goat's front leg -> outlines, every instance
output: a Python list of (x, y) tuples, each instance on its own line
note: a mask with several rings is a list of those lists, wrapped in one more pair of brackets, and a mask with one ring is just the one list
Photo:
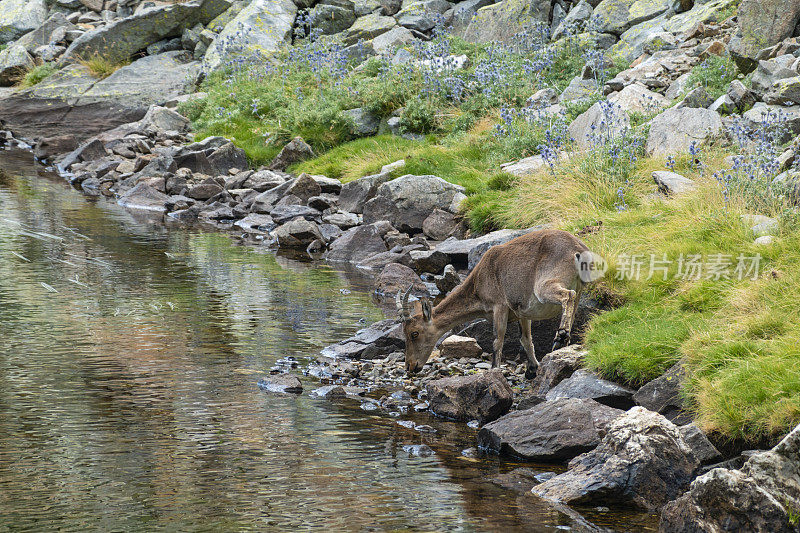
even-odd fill
[(568, 345), (570, 341), (570, 333), (577, 305), (576, 296), (576, 291), (565, 288), (559, 283), (552, 283), (545, 287), (540, 296), (540, 300), (550, 303), (557, 303), (561, 305), (562, 309), (561, 321), (552, 346), (552, 352)]
[(507, 324), (509, 309), (503, 305), (496, 305), (493, 310), (493, 322), (495, 334), (496, 337), (494, 343), (494, 353), (492, 359), (492, 368), (498, 368), (502, 359), (502, 352)]

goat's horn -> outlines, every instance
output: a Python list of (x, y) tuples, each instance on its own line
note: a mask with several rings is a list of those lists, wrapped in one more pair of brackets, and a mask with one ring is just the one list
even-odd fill
[(403, 320), (410, 318), (410, 315), (408, 302), (410, 294), (413, 288), (411, 284), (402, 296), (400, 290), (396, 295), (396, 303), (397, 309), (401, 316)]

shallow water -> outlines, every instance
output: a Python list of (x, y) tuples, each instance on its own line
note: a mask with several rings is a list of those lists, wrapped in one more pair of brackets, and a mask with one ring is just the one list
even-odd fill
[[(0, 531), (109, 531), (283, 529), (360, 530), (504, 530), (550, 531), (582, 527), (579, 522), (522, 492), (504, 489), (489, 480), (522, 465), (491, 457), (467, 458), (460, 451), (475, 444), (474, 430), (421, 415), (417, 419), (440, 430), (428, 437), (398, 426), (393, 418), (361, 411), (356, 404), (334, 404), (307, 396), (270, 396), (257, 389), (256, 382), (283, 356), (308, 357), (383, 315), (372, 303), (367, 284), (323, 264), (298, 262), (252, 246), (240, 246), (227, 234), (165, 226), (159, 221), (136, 217), (104, 199), (88, 199), (56, 177), (45, 175), (24, 152), (0, 152)], [(651, 515), (583, 510), (592, 522), (620, 530), (654, 529)], [(408, 456), (403, 445), (427, 442), (437, 453), (431, 457)], [(307, 391), (318, 383), (302, 378)], [(552, 467), (533, 466), (544, 473)]]

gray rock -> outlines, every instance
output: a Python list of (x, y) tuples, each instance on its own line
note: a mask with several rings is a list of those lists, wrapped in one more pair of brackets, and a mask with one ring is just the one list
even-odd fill
[(762, 60), (758, 62), (757, 67), (751, 78), (751, 88), (754, 93), (765, 96), (779, 80), (796, 77), (798, 72), (774, 60)]
[(572, 505), (630, 505), (647, 510), (657, 510), (687, 489), (693, 473), (699, 464), (677, 427), (662, 416), (640, 407), (635, 407), (610, 423), (600, 444), (593, 450), (575, 458), (569, 464), (569, 470), (533, 488), (533, 494), (547, 500), (553, 500)]
[(425, 220), (435, 208), (448, 209), (456, 193), (463, 193), (463, 187), (452, 184), (436, 176), (428, 175), (419, 176), (413, 175), (406, 175), (384, 183), (379, 187), (375, 195), (385, 198), (396, 207), (396, 212), (385, 218), (401, 231), (416, 233), (422, 230), (422, 225)]
[(464, 421), (477, 420), (482, 424), (495, 420), (507, 412), (511, 406), (513, 399), (513, 393), (505, 378), (499, 368), (472, 375), (446, 378), (429, 382), (427, 386), (429, 409), (434, 414), (447, 418)]
[(428, 457), (436, 454), (430, 447), (425, 444), (417, 444), (415, 445), (409, 445), (403, 446), (403, 450), (410, 455), (421, 457)]
[(715, 100), (708, 108), (709, 110), (714, 111), (721, 114), (732, 114), (737, 111), (737, 107), (733, 100), (725, 93)]
[(696, 189), (695, 181), (673, 172), (667, 171), (653, 171), (652, 176), (660, 192), (670, 195), (681, 194), (690, 192)]
[(317, 225), (313, 222), (301, 218), (292, 220), (281, 225), (272, 232), (281, 247), (305, 249), (311, 242), (317, 239), (322, 240), (322, 236)]
[(630, 124), (628, 116), (619, 105), (609, 102), (598, 102), (593, 105), (585, 112), (577, 117), (568, 127), (570, 135), (574, 138), (579, 148), (586, 149), (598, 144), (602, 144), (608, 139), (620, 138), (629, 128)]
[(392, 179), (391, 174), (387, 172), (374, 175), (366, 176), (347, 183), (342, 186), (340, 197), (340, 206), (345, 211), (355, 213), (362, 213), (365, 205), (368, 201), (374, 198), (380, 185)]
[(218, 181), (213, 178), (207, 178), (199, 183), (190, 187), (186, 193), (187, 197), (198, 200), (207, 200), (222, 192), (223, 188)]
[(548, 392), (545, 397), (549, 401), (565, 398), (592, 399), (600, 403), (616, 408), (627, 409), (634, 405), (632, 398), (634, 391), (628, 388), (598, 377), (584, 370), (577, 370), (568, 378), (562, 381)]
[(645, 151), (650, 155), (656, 157), (662, 157), (686, 152), (690, 146), (692, 142), (701, 143), (712, 139), (720, 135), (723, 129), (722, 120), (718, 113), (705, 109), (681, 108), (671, 108), (656, 116), (652, 121)]
[(274, 221), (269, 215), (251, 213), (233, 224), (248, 233), (263, 234), (276, 228), (277, 226)]
[(620, 91), (612, 95), (607, 99), (620, 107), (623, 111), (630, 112), (649, 113), (660, 110), (668, 105), (668, 103), (665, 97), (648, 89), (639, 83), (634, 83), (625, 87)]
[(695, 479), (687, 493), (666, 505), (662, 512), (659, 530), (668, 533), (678, 532), (723, 531), (727, 532), (744, 531), (779, 533), (797, 533), (796, 510), (800, 507), (800, 426), (796, 426), (773, 450), (755, 453), (749, 458), (741, 469), (715, 468)]
[(332, 214), (324, 215), (322, 218), (323, 222), (337, 226), (342, 229), (346, 230), (359, 225), (359, 219), (357, 214), (346, 212), (338, 212)]
[(566, 35), (568, 29), (581, 28), (590, 18), (593, 12), (593, 6), (584, 0), (580, 0), (577, 4), (574, 4), (567, 14), (554, 31), (552, 35), (552, 40), (556, 41), (560, 38)]
[(444, 240), (460, 230), (461, 218), (449, 212), (439, 208), (435, 208), (427, 218), (423, 221), (422, 228), (423, 233), (428, 237), (434, 240)]
[(0, 4), (0, 44), (4, 44), (14, 40), (29, 32), (34, 30), (43, 24), (48, 10), (45, 0), (3, 0)]
[(516, 34), (537, 22), (549, 25), (550, 20), (551, 2), (547, 0), (503, 0), (495, 4), (483, 7), (477, 11), (465, 31), (464, 38), (470, 42), (483, 43), (497, 41), (513, 43), (513, 39)]
[(358, 331), (354, 336), (335, 344), (323, 348), (321, 355), (334, 358), (369, 359), (387, 355), (403, 349), (405, 342), (402, 330), (398, 320), (389, 319), (374, 323), (369, 326)]
[(311, 158), (315, 155), (313, 150), (302, 138), (298, 136), (284, 146), (278, 154), (273, 160), (269, 166), (269, 170), (285, 170), (290, 164)]
[(343, 115), (348, 119), (351, 125), (350, 131), (353, 136), (359, 137), (377, 135), (380, 124), (380, 118), (366, 108), (362, 107), (343, 111)]
[(779, 229), (779, 221), (774, 218), (761, 215), (755, 215), (745, 214), (741, 216), (742, 221), (747, 225), (756, 236), (768, 235), (777, 233)]
[(325, 35), (332, 35), (343, 31), (349, 28), (356, 20), (355, 5), (350, 0), (327, 0), (326, 2), (318, 4), (311, 10), (311, 28), (319, 30)]
[(684, 440), (691, 449), (701, 464), (711, 464), (722, 460), (722, 456), (715, 446), (711, 443), (707, 437), (694, 423), (679, 426), (679, 430)]
[(450, 261), (458, 267), (462, 266), (472, 270), (488, 249), (493, 246), (505, 243), (515, 238), (542, 228), (542, 226), (519, 230), (512, 230), (508, 229), (500, 230), (475, 238), (462, 240), (451, 238), (446, 240), (435, 247), (436, 250), (448, 255)]
[(621, 410), (609, 407), (587, 399), (560, 399), (542, 403), (529, 409), (514, 411), (482, 427), (478, 434), (478, 442), (481, 447), (526, 460), (540, 462), (557, 462), (566, 461), (599, 445), (609, 423), (625, 413)]
[(729, 44), (729, 48), (740, 69), (746, 73), (751, 71), (754, 66), (757, 53), (761, 50), (792, 36), (795, 28), (800, 18), (800, 4), (790, 0), (742, 0), (738, 10), (738, 31)]
[(388, 222), (378, 222), (352, 228), (346, 231), (336, 240), (332, 243), (325, 255), (325, 259), (332, 262), (350, 262), (357, 263), (374, 254), (387, 251), (383, 237), (392, 227)]
[(239, 184), (234, 181), (230, 182), (231, 187), (226, 181), (226, 188), (232, 189), (235, 188), (251, 188), (256, 191), (260, 192), (264, 192), (286, 183), (286, 178), (279, 174), (268, 170), (261, 170), (251, 174)]
[(351, 27), (341, 34), (343, 42), (347, 45), (352, 45), (362, 40), (367, 41), (389, 31), (397, 26), (395, 19), (391, 17), (374, 14), (370, 14), (363, 17), (358, 18)]
[(21, 80), (29, 70), (35, 67), (34, 59), (30, 56), (24, 47), (19, 45), (13, 45), (0, 51), (0, 86), (9, 86), (13, 85)]
[(78, 28), (77, 26), (67, 20), (62, 13), (56, 12), (49, 16), (45, 22), (33, 31), (27, 33), (18, 39), (14, 44), (24, 46), (29, 53), (33, 53), (33, 51), (42, 46), (59, 43), (65, 40), (67, 31), (73, 31)]
[(392, 297), (399, 292), (405, 292), (410, 286), (412, 295), (419, 296), (430, 296), (425, 285), (417, 274), (410, 267), (397, 263), (390, 263), (385, 266), (378, 277), (376, 284), (376, 291), (383, 295)]
[(232, 143), (227, 143), (213, 152), (208, 158), (209, 162), (216, 170), (218, 174), (227, 175), (231, 169), (245, 169), (249, 166), (245, 151), (237, 147)]
[(335, 178), (329, 178), (325, 176), (319, 175), (311, 175), (311, 177), (317, 184), (320, 188), (320, 193), (328, 193), (339, 194), (341, 191), (343, 185), (341, 181)]
[(282, 224), (296, 218), (301, 217), (307, 220), (311, 220), (318, 219), (321, 214), (318, 210), (307, 206), (299, 205), (283, 205), (281, 206), (276, 206), (270, 213), (270, 215), (277, 224)]
[(616, 35), (620, 35), (631, 27), (664, 14), (671, 8), (671, 0), (603, 0), (596, 7), (591, 18), (595, 25), (594, 28), (601, 33), (610, 33)]
[(166, 212), (165, 204), (169, 201), (169, 197), (144, 183), (140, 183), (119, 197), (117, 204), (130, 209), (162, 213)]
[(785, 78), (777, 81), (772, 87), (769, 93), (763, 98), (766, 103), (790, 105), (800, 104), (800, 76), (796, 76), (791, 78)]
[(203, 59), (202, 71), (207, 73), (224, 68), (229, 61), (243, 60), (266, 60), (274, 52), (290, 44), (297, 7), (291, 0), (254, 0), (248, 4), (226, 25), (217, 38), (209, 47)]
[(739, 111), (743, 111), (753, 106), (756, 101), (751, 91), (739, 80), (733, 80), (729, 85), (727, 92), (727, 96), (733, 101)]
[(688, 92), (682, 101), (678, 104), (677, 108), (708, 108), (713, 102), (713, 101), (706, 91), (704, 87), (698, 87)]
[(461, 279), (453, 266), (448, 264), (445, 267), (442, 274), (434, 277), (434, 282), (441, 295), (445, 295), (450, 292), (461, 283)]
[(279, 393), (298, 394), (302, 392), (303, 388), (301, 382), (296, 376), (288, 374), (278, 374), (263, 378), (258, 381), (259, 388), (268, 392)]
[(461, 37), (464, 32), (480, 8), (488, 6), (495, 2), (492, 0), (465, 0), (457, 3), (453, 9), (453, 19), (451, 23), (453, 29), (453, 33)]
[(136, 52), (166, 37), (181, 33), (184, 29), (192, 27), (199, 23), (207, 23), (231, 6), (229, 0), (198, 0), (190, 2), (167, 5), (143, 10), (135, 15), (121, 19), (87, 32), (72, 43), (62, 57), (61, 63), (98, 55), (112, 62), (119, 62), (127, 60)]
[(443, 359), (480, 358), (483, 352), (481, 347), (474, 338), (456, 335), (451, 335), (444, 340), (440, 345), (440, 355)]
[(585, 79), (580, 76), (576, 76), (564, 90), (559, 97), (559, 104), (576, 103), (588, 100), (593, 97), (598, 93), (598, 89), (597, 85), (593, 79)]
[(565, 347), (549, 353), (540, 361), (536, 376), (530, 385), (530, 390), (536, 395), (543, 397), (553, 388), (566, 379), (570, 378), (575, 372), (581, 368), (586, 352), (579, 346), (574, 345)]
[(751, 128), (755, 128), (759, 127), (764, 123), (775, 124), (777, 115), (781, 117), (782, 125), (789, 129), (780, 140), (780, 142), (785, 142), (791, 138), (793, 134), (800, 133), (800, 105), (792, 106), (783, 106), (771, 105), (761, 102), (757, 102), (753, 107), (742, 115), (746, 125)]
[(328, 385), (315, 389), (311, 391), (311, 395), (329, 400), (342, 399), (347, 398), (347, 393), (344, 387), (337, 385)]
[(448, 256), (436, 250), (411, 250), (409, 253), (412, 268), (420, 272), (425, 272), (433, 274), (438, 274), (442, 272), (445, 267), (449, 262)]
[(373, 48), (377, 54), (386, 55), (393, 55), (397, 49), (405, 46), (411, 43), (416, 39), (414, 35), (409, 29), (402, 27), (396, 27), (386, 32), (377, 36), (372, 40), (372, 44)]
[(288, 189), (286, 190), (286, 194), (291, 194), (297, 196), (301, 201), (306, 202), (312, 197), (320, 195), (322, 191), (320, 185), (313, 177), (306, 173), (304, 173), (299, 176), (290, 182)]
[(691, 423), (692, 417), (687, 411), (681, 393), (685, 377), (685, 373), (682, 363), (676, 363), (665, 374), (649, 382), (643, 386), (634, 394), (633, 399), (636, 404), (661, 414), (674, 423), (680, 425)]

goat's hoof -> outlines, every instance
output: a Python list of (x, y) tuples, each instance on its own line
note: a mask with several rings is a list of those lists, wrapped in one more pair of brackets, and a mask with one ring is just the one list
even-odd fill
[(569, 345), (570, 340), (570, 336), (567, 331), (562, 329), (557, 331), (554, 341), (553, 346), (551, 351), (554, 351)]
[(530, 380), (532, 380), (536, 376), (538, 369), (538, 367), (527, 367), (525, 373), (525, 379)]

